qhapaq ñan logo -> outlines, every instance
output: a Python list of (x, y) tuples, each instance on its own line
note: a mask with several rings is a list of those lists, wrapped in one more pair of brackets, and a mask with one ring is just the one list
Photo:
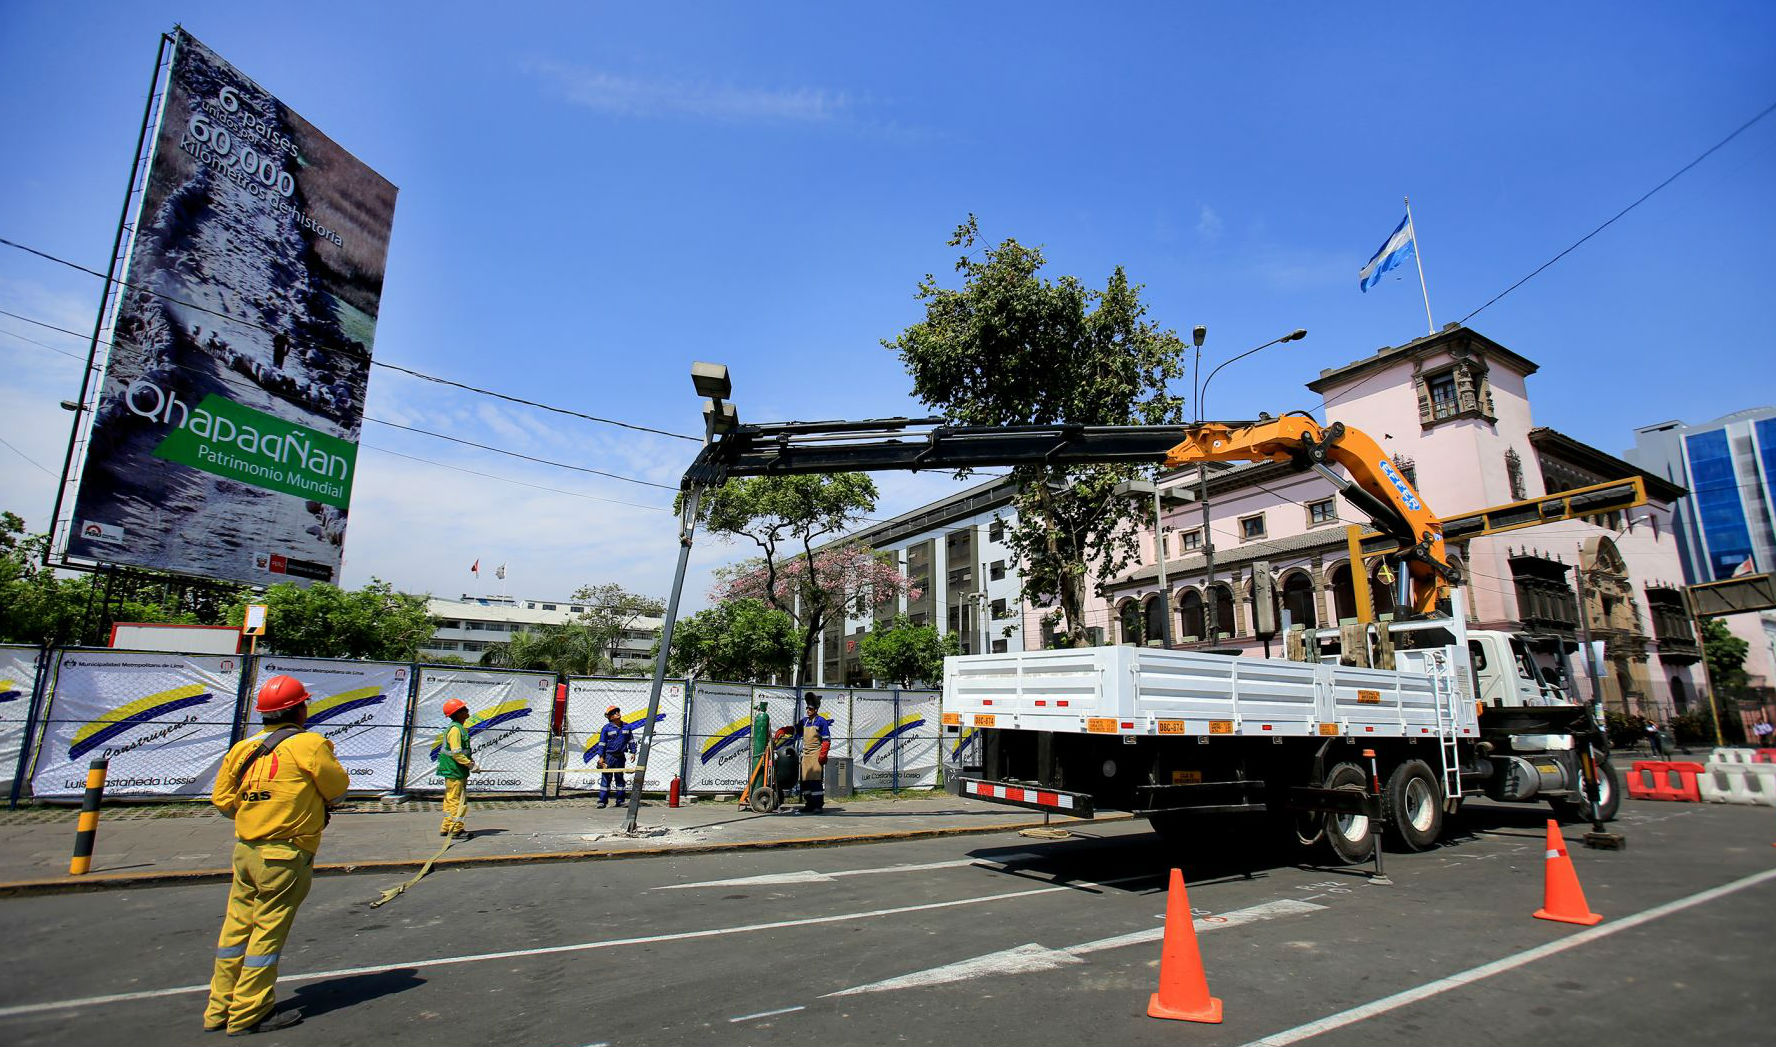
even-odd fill
[(342, 509), (348, 508), (357, 448), (352, 443), (238, 403), (211, 392), (193, 408), (180, 398), (177, 390), (164, 389), (148, 379), (136, 379), (124, 390), (123, 402), (132, 415), (172, 430), (153, 451), (154, 457), (269, 490), (286, 493)]

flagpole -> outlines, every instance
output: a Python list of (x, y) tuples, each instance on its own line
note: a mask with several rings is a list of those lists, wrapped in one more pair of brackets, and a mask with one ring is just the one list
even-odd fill
[(1427, 316), (1428, 334), (1434, 334), (1436, 330), (1428, 297), (1428, 289), (1425, 282), (1422, 264), (1422, 252), (1420, 244), (1417, 238), (1416, 223), (1412, 216), (1409, 197), (1405, 197), (1405, 201), (1408, 223), (1412, 230), (1414, 249), (1414, 255), (1421, 284), (1421, 292), (1423, 296)]

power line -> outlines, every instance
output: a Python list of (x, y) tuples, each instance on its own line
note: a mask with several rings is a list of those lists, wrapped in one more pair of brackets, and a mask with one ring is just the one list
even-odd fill
[[(507, 401), (593, 422), (700, 443), (701, 438), (602, 417), (538, 402), (455, 381), (371, 358), (368, 365), (397, 371), (424, 380)], [(274, 334), (280, 333), (273, 328), (196, 303), (177, 298), (159, 291), (113, 277), (108, 277), (122, 287), (151, 295), (238, 324)], [(102, 279), (108, 279), (107, 275), (91, 268), (0, 236), (0, 243), (35, 256)], [(84, 338), (89, 336), (52, 327), (57, 330)]]
[(15, 446), (0, 437), (0, 443), (18, 455), (26, 461), (53, 478), (57, 475), (56, 473), (36, 461)]
[(87, 335), (23, 315), (0, 309), (0, 314), (51, 330), (71, 335), (78, 338), (87, 339)]
[(443, 434), (404, 425), (367, 415), (364, 420), (389, 427), (533, 462), (563, 469), (587, 473), (659, 489), (677, 492), (677, 487), (653, 482), (595, 469), (532, 456)]
[(1768, 115), (1776, 109), (1776, 103), (1772, 103), (1694, 159), (1577, 241), (1458, 321), (1463, 324), (1557, 262), (1624, 216)]
[[(445, 441), (456, 443), (562, 469), (593, 474), (645, 486), (677, 492), (675, 487), (610, 472), (537, 457), (440, 433), (408, 426), (367, 415), (365, 420)], [(79, 361), (81, 356), (1, 328), (0, 334), (9, 335)], [(75, 333), (23, 315), (0, 310), (1, 314), (70, 334)], [(164, 366), (196, 373), (204, 373), (193, 365), (168, 362)], [(101, 340), (100, 344), (115, 348), (118, 343), (110, 340)]]
[(601, 502), (623, 505), (657, 512), (671, 512), (667, 508), (639, 503), (629, 502), (534, 484), (502, 476), (469, 469), (411, 455), (367, 443), (361, 442), (359, 446), (408, 460), (533, 489)]

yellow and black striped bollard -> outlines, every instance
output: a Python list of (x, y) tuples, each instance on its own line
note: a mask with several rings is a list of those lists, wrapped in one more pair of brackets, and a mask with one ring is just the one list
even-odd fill
[(101, 804), (109, 760), (100, 758), (90, 762), (81, 813), (79, 817), (74, 855), (70, 862), (69, 875), (82, 875), (89, 871), (95, 842)]

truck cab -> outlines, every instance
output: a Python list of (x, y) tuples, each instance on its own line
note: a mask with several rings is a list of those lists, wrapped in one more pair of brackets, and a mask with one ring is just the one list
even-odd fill
[(1550, 681), (1522, 639), (1514, 634), (1491, 631), (1468, 631), (1467, 644), (1478, 700), (1490, 708), (1507, 708), (1568, 705), (1573, 703), (1558, 685)]

